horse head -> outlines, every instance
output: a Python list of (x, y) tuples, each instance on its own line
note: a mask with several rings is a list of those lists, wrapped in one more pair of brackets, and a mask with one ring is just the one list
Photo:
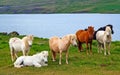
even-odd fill
[(27, 35), (27, 40), (30, 47), (32, 46), (33, 40), (34, 39), (33, 35)]
[(93, 39), (93, 35), (95, 31), (94, 32), (94, 27), (90, 26), (88, 26), (89, 37), (92, 39)]
[(73, 46), (77, 46), (77, 38), (75, 34), (71, 34), (70, 37), (70, 42)]
[(107, 26), (106, 24), (106, 28), (108, 25), (111, 29), (113, 35), (114, 34), (113, 27), (111, 24), (108, 24)]
[(112, 32), (110, 27), (108, 26), (106, 26), (106, 28), (105, 32), (107, 36), (111, 36)]
[(48, 56), (48, 51), (43, 51), (41, 52), (42, 56), (42, 61), (46, 63), (48, 62), (48, 58), (47, 60)]

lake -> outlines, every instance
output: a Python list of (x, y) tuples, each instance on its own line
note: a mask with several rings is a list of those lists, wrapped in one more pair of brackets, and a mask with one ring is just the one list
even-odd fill
[(18, 33), (22, 35), (33, 34), (33, 35), (38, 37), (49, 38), (53, 36), (57, 36), (61, 37), (67, 34), (75, 33), (76, 31), (80, 29), (84, 29), (91, 25), (94, 26), (95, 30), (96, 30), (100, 27), (104, 26), (108, 24), (112, 24), (114, 28), (113, 28), (115, 33), (111, 36), (113, 36), (113, 41), (115, 41), (120, 40), (120, 22), (120, 14), (0, 14), (0, 32), (8, 32), (8, 33), (13, 31), (17, 31)]

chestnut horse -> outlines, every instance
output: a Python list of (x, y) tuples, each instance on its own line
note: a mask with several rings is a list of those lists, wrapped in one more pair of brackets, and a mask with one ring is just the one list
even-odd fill
[(90, 43), (90, 52), (92, 55), (92, 43), (94, 31), (94, 27), (90, 26), (89, 25), (87, 30), (78, 30), (76, 33), (77, 38), (78, 42), (78, 48), (80, 52), (82, 48), (82, 43), (86, 43), (87, 51), (87, 55), (89, 51), (88, 52), (89, 46), (88, 46)]

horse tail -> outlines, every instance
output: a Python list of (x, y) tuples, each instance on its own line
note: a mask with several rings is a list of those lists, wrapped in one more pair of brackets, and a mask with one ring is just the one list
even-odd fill
[(96, 35), (97, 31), (95, 31), (93, 35), (93, 39), (96, 40)]
[(11, 52), (11, 57), (12, 61), (14, 61), (15, 55), (15, 51), (13, 47), (10, 48)]

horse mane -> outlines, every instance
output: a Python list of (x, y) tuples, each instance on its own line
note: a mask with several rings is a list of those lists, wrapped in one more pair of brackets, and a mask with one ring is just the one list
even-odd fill
[(27, 36), (26, 36), (21, 39), (24, 41), (26, 49), (27, 48), (29, 47), (28, 41), (27, 38), (28, 40)]
[(105, 31), (107, 26), (109, 26), (111, 30), (112, 34), (114, 34), (113, 27), (113, 25), (109, 24), (103, 27), (100, 27), (96, 32), (95, 30), (94, 36), (94, 40), (96, 40), (96, 33), (99, 31)]
[(113, 27), (111, 24), (109, 24), (105, 26), (109, 26), (111, 28), (112, 34), (114, 34)]

